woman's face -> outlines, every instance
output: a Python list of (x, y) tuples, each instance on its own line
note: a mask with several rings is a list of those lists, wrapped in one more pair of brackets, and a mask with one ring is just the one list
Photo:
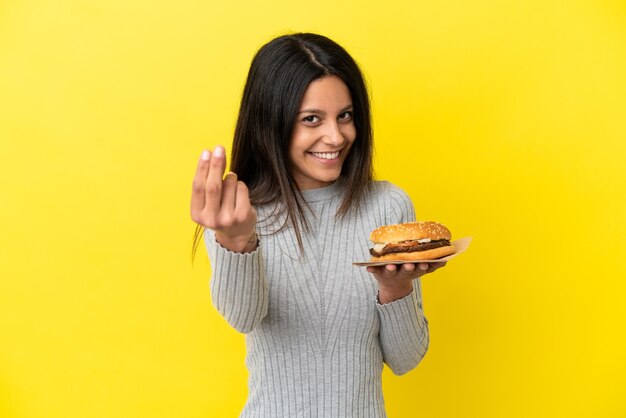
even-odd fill
[(353, 119), (353, 110), (351, 96), (347, 87), (338, 76), (325, 76), (310, 83), (304, 95), (293, 131), (289, 149), (289, 157), (292, 173), (300, 190), (319, 188), (330, 185), (340, 176), (342, 166), (356, 137), (356, 130)]

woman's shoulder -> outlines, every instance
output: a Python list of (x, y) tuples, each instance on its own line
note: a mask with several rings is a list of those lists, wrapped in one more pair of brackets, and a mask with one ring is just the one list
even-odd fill
[(415, 217), (413, 204), (409, 195), (400, 187), (388, 181), (371, 181), (369, 189), (363, 207), (367, 213), (373, 213), (380, 217), (379, 223), (384, 224), (389, 224), (406, 222), (414, 220)]
[(368, 190), (368, 197), (375, 200), (382, 199), (394, 202), (403, 201), (410, 201), (408, 194), (400, 187), (388, 181), (384, 180), (372, 180), (369, 185)]

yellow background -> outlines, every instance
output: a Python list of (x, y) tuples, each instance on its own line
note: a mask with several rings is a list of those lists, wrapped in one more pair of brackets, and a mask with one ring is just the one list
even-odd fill
[(385, 369), (384, 386), (389, 417), (626, 417), (626, 256), (623, 245), (626, 234), (626, 6), (620, 0), (332, 1), (227, 2), (119, 0), (1, 1), (0, 5), (0, 418), (165, 417), (235, 417), (247, 396), (243, 337), (231, 329), (212, 307), (208, 289), (209, 266), (203, 246), (193, 267), (189, 261), (194, 227), (188, 212), (192, 178), (201, 150), (222, 143), (229, 149), (237, 108), (249, 63), (256, 49), (273, 37), (292, 30), (321, 32), (342, 44), (361, 63), (371, 89), (375, 127), (377, 176), (403, 186), (414, 200), (418, 217), (447, 223), (456, 237), (473, 235), (472, 248), (423, 282), (424, 306), (431, 325), (431, 350), (415, 371), (398, 378)]

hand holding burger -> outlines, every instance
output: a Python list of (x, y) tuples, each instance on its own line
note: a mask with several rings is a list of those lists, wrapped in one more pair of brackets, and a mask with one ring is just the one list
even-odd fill
[(392, 264), (377, 266), (368, 266), (367, 271), (373, 274), (378, 282), (378, 299), (381, 304), (389, 303), (406, 296), (413, 290), (413, 279), (434, 271), (445, 266), (446, 262), (426, 263), (421, 263), (415, 260), (433, 260), (454, 253), (456, 248), (450, 243), (451, 235), (449, 230), (444, 226), (435, 222), (411, 222), (409, 223), (381, 226), (372, 232), (370, 238), (374, 245), (370, 250), (371, 256), (371, 262), (398, 261), (407, 261), (401, 265)]

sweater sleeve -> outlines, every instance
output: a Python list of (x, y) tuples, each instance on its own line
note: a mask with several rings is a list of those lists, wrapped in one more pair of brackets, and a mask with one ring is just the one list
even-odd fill
[(402, 375), (415, 368), (426, 354), (429, 344), (429, 336), (428, 321), (423, 312), (421, 302), (421, 288), (419, 279), (415, 279), (413, 283), (413, 291), (405, 297), (387, 304), (377, 304), (381, 326), (379, 335), (384, 361), (396, 375)]
[[(405, 297), (387, 304), (381, 304), (377, 302), (377, 308), (380, 321), (380, 330), (379, 337), (384, 361), (390, 368), (394, 374), (399, 375), (406, 373), (416, 367), (426, 353), (429, 345), (429, 336), (428, 321), (423, 312), (420, 278), (413, 280), (413, 291)], [(388, 217), (386, 223), (391, 224), (415, 221), (414, 207), (408, 195), (401, 189), (393, 185), (389, 185), (390, 206), (387, 211)]]
[(205, 229), (204, 238), (211, 265), (211, 277), (210, 284), (212, 300), (215, 307), (233, 328), (242, 333), (249, 333), (260, 323), (267, 313), (268, 305), (268, 287), (263, 266), (263, 261), (260, 248), (262, 242), (254, 252), (244, 254), (232, 252), (221, 246), (215, 239), (214, 230)]

